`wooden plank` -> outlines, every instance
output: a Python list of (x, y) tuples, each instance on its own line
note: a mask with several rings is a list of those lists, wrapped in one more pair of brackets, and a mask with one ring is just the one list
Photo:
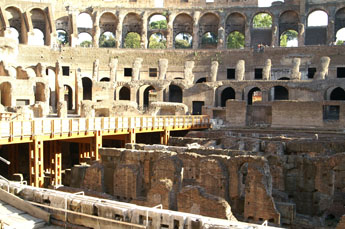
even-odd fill
[(39, 208), (34, 206), (27, 202), (12, 194), (8, 193), (5, 191), (1, 189), (0, 190), (0, 200), (18, 209), (28, 213), (30, 215), (43, 220), (48, 223), (50, 222), (50, 213), (47, 212)]

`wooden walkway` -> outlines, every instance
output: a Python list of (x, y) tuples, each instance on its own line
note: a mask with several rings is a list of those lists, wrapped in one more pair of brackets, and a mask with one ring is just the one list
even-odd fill
[[(103, 139), (121, 140), (123, 144), (128, 143), (136, 143), (136, 133), (149, 133), (156, 132), (160, 133), (161, 144), (167, 144), (170, 136), (171, 131), (206, 129), (210, 127), (210, 120), (208, 116), (199, 115), (195, 116), (187, 115), (189, 116), (139, 116), (117, 117), (77, 118), (58, 119), (50, 118), (26, 120), (4, 120), (0, 121), (0, 145), (9, 145), (10, 149), (9, 160), (12, 162), (10, 168), (10, 175), (18, 171), (18, 167), (19, 149), (18, 144), (25, 143), (29, 143), (30, 161), (30, 184), (37, 187), (42, 187), (44, 184), (44, 171), (49, 171), (51, 185), (57, 186), (61, 185), (61, 141), (70, 141), (79, 143), (79, 161), (84, 162), (90, 160), (100, 160), (98, 150), (102, 145)], [(43, 160), (44, 157), (49, 158), (49, 160)], [(46, 161), (50, 161), (48, 165)]]

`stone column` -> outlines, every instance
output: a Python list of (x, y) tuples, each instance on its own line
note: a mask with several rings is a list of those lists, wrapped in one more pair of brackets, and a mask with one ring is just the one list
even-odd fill
[(93, 47), (99, 47), (100, 28), (99, 25), (99, 17), (97, 12), (96, 12), (93, 19), (93, 24), (92, 35)]
[(27, 23), (27, 43), (25, 44), (30, 44), (31, 42), (35, 40), (35, 36), (33, 30), (33, 25), (31, 19), (31, 18), (28, 11), (26, 11), (25, 13), (24, 11), (24, 16), (25, 20)]
[(269, 91), (265, 90), (262, 90), (262, 102), (267, 102), (269, 101), (268, 97), (269, 99)]
[(94, 81), (99, 81), (99, 59), (96, 59), (93, 64), (93, 73), (92, 77)]
[(332, 44), (336, 39), (334, 34), (335, 28), (335, 15), (333, 14), (331, 15), (330, 13), (328, 20), (329, 21), (327, 29), (327, 41), (326, 45), (332, 45)]
[(265, 66), (264, 66), (262, 74), (263, 74), (263, 80), (271, 80), (271, 59), (267, 59), (265, 62)]
[(218, 69), (219, 65), (218, 61), (212, 61), (211, 66), (209, 80), (212, 82), (216, 82), (217, 80)]
[(279, 15), (273, 15), (274, 19), (273, 18), (272, 31), (272, 37), (271, 46), (274, 47), (278, 47), (279, 45), (279, 39), (280, 41), (279, 34)]
[(301, 60), (300, 58), (294, 58), (292, 61), (293, 64), (291, 72), (291, 77), (290, 75), (291, 80), (300, 80), (301, 78), (300, 68)]
[(194, 76), (193, 71), (194, 65), (194, 61), (186, 61), (185, 64), (184, 73), (184, 77), (188, 84), (191, 85), (194, 83)]
[[(137, 102), (139, 106), (139, 100), (138, 102), (137, 100), (137, 92), (139, 88), (137, 87), (139, 86), (131, 86), (130, 89), (130, 101), (135, 102)], [(140, 97), (139, 98), (140, 100)]]
[(193, 17), (193, 21), (194, 19), (193, 24), (193, 49), (198, 49), (199, 45), (199, 23), (200, 11), (195, 11)]
[(244, 80), (245, 76), (245, 61), (243, 60), (239, 60), (236, 65), (235, 74), (235, 76), (236, 80), (240, 81)]
[(118, 16), (118, 25), (117, 25), (115, 38), (116, 46), (117, 48), (121, 48), (122, 46), (122, 35), (123, 37), (122, 32), (123, 22), (125, 15), (126, 12), (123, 12), (121, 11)]
[(251, 45), (251, 26), (249, 21), (247, 24), (246, 22), (245, 31), (245, 47), (250, 47)]
[(298, 46), (301, 47), (305, 46), (305, 27), (306, 23), (305, 16), (303, 19), (301, 16), (301, 20), (302, 22), (298, 24)]
[(136, 58), (133, 64), (133, 68), (132, 81), (134, 81), (139, 80), (140, 72), (141, 66), (142, 68), (142, 63), (143, 59), (141, 58)]
[(322, 57), (321, 56), (319, 67), (318, 66), (317, 72), (315, 76), (315, 79), (320, 80), (324, 80), (328, 74), (328, 70), (330, 62), (330, 58), (326, 56)]
[(47, 10), (47, 16), (49, 23), (46, 23), (46, 30), (49, 31), (50, 31), (49, 38), (49, 45), (52, 47), (56, 47), (58, 46), (57, 37), (59, 35), (57, 35), (55, 22), (53, 17), (53, 13), (50, 5), (49, 7), (48, 5)]
[(109, 62), (110, 74), (110, 82), (114, 83), (119, 80), (117, 78), (117, 73), (118, 59), (116, 58), (111, 58)]
[(172, 49), (174, 47), (173, 43), (174, 39), (173, 28), (173, 22), (176, 15), (177, 14), (169, 14), (168, 18), (167, 19), (168, 22), (167, 27), (167, 35), (166, 39), (167, 39), (166, 43), (167, 49)]
[(148, 19), (146, 11), (145, 11), (142, 16), (142, 21), (143, 25), (141, 39), (141, 48), (146, 49), (147, 49), (148, 42), (147, 35), (147, 29)]
[(218, 30), (218, 40), (217, 49), (225, 49), (226, 40), (225, 35), (225, 31), (223, 27), (220, 27)]
[(159, 80), (164, 80), (166, 79), (166, 75), (168, 67), (168, 59), (159, 59)]
[(78, 36), (77, 19), (77, 12), (71, 12), (69, 13), (70, 25), (69, 31), (70, 33), (69, 38), (69, 42), (71, 47), (76, 47), (78, 43)]

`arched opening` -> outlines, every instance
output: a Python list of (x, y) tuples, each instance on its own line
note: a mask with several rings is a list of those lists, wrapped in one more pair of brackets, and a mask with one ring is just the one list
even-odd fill
[(227, 38), (227, 48), (230, 49), (239, 49), (244, 48), (245, 42), (245, 38), (244, 34), (241, 33), (237, 31), (234, 31), (229, 34)]
[(282, 86), (276, 86), (272, 88), (271, 88), (270, 92), (271, 98), (271, 100), (289, 100), (289, 94), (288, 89)]
[(272, 16), (270, 14), (266, 13), (259, 13), (255, 15), (253, 19), (253, 23), (252, 24), (253, 28), (260, 29), (264, 29), (271, 28), (272, 26)]
[(92, 82), (88, 77), (84, 77), (82, 78), (83, 94), (83, 100), (92, 100)]
[(217, 46), (218, 40), (217, 33), (218, 35), (219, 20), (218, 16), (212, 13), (206, 13), (200, 18), (199, 23), (199, 35), (201, 39), (199, 46), (201, 48), (216, 48)]
[(109, 77), (105, 77), (101, 79), (100, 82), (110, 82), (110, 78)]
[(183, 99), (183, 94), (182, 90), (179, 86), (175, 85), (170, 85), (169, 88), (169, 102), (173, 102), (182, 103)]
[(126, 36), (124, 42), (124, 48), (139, 48), (141, 47), (140, 42), (141, 39), (139, 34), (134, 32), (129, 32)]
[(29, 42), (30, 45), (50, 45), (50, 28), (46, 15), (44, 11), (36, 8), (37, 9), (32, 9), (30, 12), (30, 16), (32, 23), (34, 36)]
[(280, 37), (280, 46), (283, 47), (298, 47), (298, 32), (294, 30), (288, 30), (284, 32), (283, 32)]
[(336, 34), (336, 45), (345, 45), (345, 28), (341, 28), (343, 29), (338, 30)]
[(33, 35), (34, 33), (33, 39), (30, 39), (29, 44), (29, 45), (44, 46), (45, 42), (44, 34), (40, 29), (36, 28), (33, 29)]
[(9, 82), (5, 82), (1, 84), (0, 87), (1, 104), (4, 106), (11, 106), (12, 94), (12, 86)]
[(166, 30), (167, 28), (167, 21), (166, 17), (160, 14), (155, 14), (149, 18), (149, 22), (148, 27), (149, 25), (149, 30)]
[(229, 99), (235, 99), (235, 90), (233, 88), (229, 87), (228, 87), (224, 89), (221, 94), (221, 107), (225, 107), (226, 105), (226, 101)]
[(336, 40), (336, 44), (339, 45), (345, 45), (345, 8), (342, 8), (338, 10), (335, 15), (335, 26)]
[(213, 33), (209, 32), (207, 32), (202, 36), (201, 41), (201, 46), (200, 48), (208, 49), (212, 48), (216, 48), (217, 46), (217, 35)]
[(102, 15), (99, 20), (100, 32), (102, 34), (99, 39), (99, 47), (116, 47), (115, 36), (118, 23), (117, 17), (112, 13), (108, 12), (107, 12), (103, 14)]
[(281, 14), (279, 18), (279, 33), (280, 41), (279, 45), (282, 47), (297, 47), (298, 45), (298, 32), (296, 32), (300, 29), (298, 28), (299, 20), (299, 16), (297, 12), (290, 10), (288, 10)]
[(143, 24), (141, 16), (135, 13), (128, 13), (124, 19), (123, 23), (123, 27), (122, 31), (123, 37), (125, 37), (123, 46), (126, 48), (140, 48), (141, 46), (141, 37), (143, 26)]
[(45, 84), (40, 82), (37, 82), (35, 86), (35, 102), (44, 102), (46, 101), (45, 94)]
[(152, 49), (165, 49), (166, 47), (166, 37), (161, 33), (155, 33), (151, 35), (149, 39), (149, 48)]
[(115, 47), (116, 44), (115, 37), (114, 33), (108, 31), (106, 32), (105, 32), (100, 36), (99, 41), (99, 47), (106, 47), (108, 48)]
[(81, 47), (91, 47), (92, 45), (92, 37), (89, 33), (83, 32), (84, 33), (79, 33), (78, 36), (78, 45)]
[(68, 110), (72, 110), (73, 108), (73, 101), (72, 103), (73, 95), (72, 88), (70, 86), (66, 85), (64, 85), (64, 102), (65, 100), (67, 104), (67, 108)]
[[(8, 22), (10, 27), (11, 37), (18, 40), (19, 43), (26, 43), (27, 41), (27, 32), (24, 20), (21, 12), (18, 8), (12, 7), (7, 7), (5, 11)], [(12, 29), (12, 28), (16, 30), (16, 32), (13, 30)], [(17, 35), (16, 33), (18, 33), (18, 37)]]
[(57, 33), (57, 42), (62, 45), (67, 45), (69, 43), (69, 39), (68, 34), (66, 31), (62, 30), (58, 30), (56, 31)]
[(176, 35), (175, 39), (175, 43), (174, 47), (177, 49), (185, 49), (192, 48), (192, 35), (188, 33), (180, 33)]
[(327, 34), (328, 18), (328, 14), (325, 12), (321, 10), (315, 10), (308, 15), (307, 19), (307, 23), (305, 42), (306, 45), (322, 45), (327, 44)]
[(331, 93), (330, 96), (330, 100), (345, 100), (345, 93), (344, 89), (343, 89), (339, 87), (335, 88)]
[(90, 15), (91, 14), (86, 13), (82, 13), (78, 15), (77, 20), (77, 26), (78, 30), (81, 29), (92, 29), (93, 27), (93, 21)]
[(256, 102), (261, 102), (262, 100), (262, 95), (261, 90), (257, 87), (255, 87), (251, 89), (248, 93), (248, 105), (251, 105)]
[(195, 84), (202, 83), (206, 82), (206, 77), (203, 77), (199, 79), (195, 82), (197, 83)]
[(185, 13), (183, 13), (176, 16), (173, 23), (173, 27), (174, 47), (177, 48), (191, 48), (192, 46), (192, 42), (193, 26), (193, 18), (189, 15)]
[(144, 91), (144, 98), (143, 103), (144, 107), (148, 107), (149, 105), (149, 101), (150, 103), (149, 99), (149, 95), (151, 91), (155, 91), (155, 88), (152, 86), (148, 86)]
[(265, 45), (270, 46), (272, 41), (272, 17), (270, 14), (266, 13), (258, 13), (253, 17), (252, 24), (252, 28), (251, 35), (252, 39), (251, 41), (251, 45), (255, 47), (259, 45)]
[(119, 100), (130, 100), (130, 89), (126, 87), (122, 87), (119, 92)]

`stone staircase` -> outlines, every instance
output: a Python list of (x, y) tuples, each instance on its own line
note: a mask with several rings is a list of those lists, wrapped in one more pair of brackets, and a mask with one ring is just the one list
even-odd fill
[(1, 227), (0, 228), (8, 229), (17, 228), (23, 228), (27, 229), (34, 228), (42, 228), (47, 225), (46, 224), (44, 220), (37, 218), (34, 217), (25, 212), (13, 207), (10, 205), (4, 202), (0, 201), (0, 223)]

